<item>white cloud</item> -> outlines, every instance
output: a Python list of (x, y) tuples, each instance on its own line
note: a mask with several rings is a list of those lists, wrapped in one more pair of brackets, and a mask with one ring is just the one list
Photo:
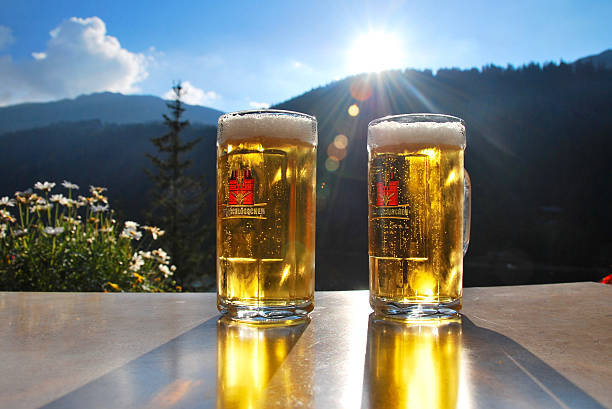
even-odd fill
[(301, 61), (293, 59), (294, 60), (289, 60), (287, 66), (291, 69), (296, 72), (308, 73), (312, 73), (314, 71), (312, 67), (305, 63)]
[(270, 104), (265, 102), (260, 102), (250, 101), (249, 104), (250, 107), (257, 109), (266, 109), (270, 107)]
[[(219, 94), (213, 91), (205, 91), (192, 85), (189, 81), (182, 81), (181, 84), (184, 94), (182, 97), (182, 101), (188, 104), (195, 105), (207, 105), (220, 98)], [(164, 99), (171, 100), (175, 99), (175, 92), (171, 89), (162, 96)]]
[(6, 47), (11, 44), (15, 41), (15, 39), (10, 28), (2, 25), (0, 25), (0, 50), (4, 49)]
[(117, 38), (106, 34), (106, 24), (98, 17), (82, 18), (73, 17), (64, 21), (50, 32), (50, 37), (44, 51), (32, 53), (33, 59), (25, 61), (14, 61), (8, 56), (0, 56), (0, 77), (4, 79), (0, 84), (0, 105), (12, 104), (25, 101), (42, 101), (75, 96), (85, 93), (107, 91), (127, 93), (138, 91), (136, 84), (147, 77), (146, 65), (150, 58), (140, 53), (134, 53), (122, 48)]
[(158, 56), (163, 56), (166, 54), (162, 51), (157, 50), (155, 46), (150, 46), (148, 49), (149, 53), (151, 54), (160, 55)]

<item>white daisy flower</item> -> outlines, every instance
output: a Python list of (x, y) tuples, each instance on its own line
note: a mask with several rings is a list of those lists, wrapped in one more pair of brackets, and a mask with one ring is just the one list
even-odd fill
[(62, 184), (62, 186), (63, 186), (68, 189), (73, 189), (78, 190), (79, 188), (79, 186), (68, 181), (64, 180)]
[(107, 188), (101, 187), (97, 187), (90, 185), (90, 187), (89, 189), (92, 194), (100, 194), (105, 191), (107, 190)]
[(158, 267), (161, 272), (163, 273), (166, 278), (172, 275), (174, 275), (173, 274), (167, 266), (163, 264), (160, 264)]
[(52, 209), (53, 205), (52, 203), (48, 203), (44, 204), (38, 204), (34, 206), (30, 207), (30, 212), (33, 213), (37, 212), (38, 211), (47, 211)]
[(59, 202), (62, 205), (67, 207), (71, 207), (77, 204), (78, 203), (74, 200), (63, 197)]
[(125, 228), (130, 229), (137, 229), (139, 226), (139, 224), (135, 222), (131, 221), (126, 221), (124, 224)]
[(61, 194), (52, 194), (49, 200), (52, 202), (59, 202), (63, 199), (65, 199), (63, 195)]
[(108, 210), (109, 206), (107, 205), (103, 206), (93, 205), (92, 204), (91, 209), (93, 213), (104, 212)]
[(134, 229), (128, 228), (126, 226), (120, 235), (120, 237), (125, 238), (131, 239), (140, 240), (142, 236), (142, 233)]
[(145, 230), (149, 231), (152, 235), (153, 240), (157, 240), (157, 238), (163, 236), (165, 233), (166, 232), (162, 230), (157, 227), (153, 226), (143, 226), (142, 228)]
[(145, 264), (144, 259), (138, 253), (134, 253), (131, 262), (129, 269), (135, 272), (139, 271), (141, 267)]
[(52, 227), (48, 226), (44, 228), (44, 232), (49, 235), (54, 235), (52, 236), (58, 235), (64, 232), (64, 227)]
[(15, 200), (13, 199), (9, 199), (9, 197), (7, 196), (3, 196), (5, 197), (0, 198), (0, 206), (13, 207), (14, 207), (15, 203)]
[(16, 237), (20, 237), (26, 235), (28, 233), (28, 229), (18, 229), (13, 231), (13, 236)]
[(170, 259), (167, 253), (161, 248), (152, 251), (152, 255), (158, 258), (160, 262), (165, 263)]
[(34, 186), (37, 189), (43, 191), (50, 191), (54, 186), (55, 188), (55, 183), (46, 181), (42, 183), (40, 182), (36, 182)]

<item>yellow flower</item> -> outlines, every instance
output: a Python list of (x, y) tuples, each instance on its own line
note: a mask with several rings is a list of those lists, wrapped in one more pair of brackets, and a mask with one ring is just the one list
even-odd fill
[(177, 292), (178, 291), (182, 291), (182, 286), (178, 285), (176, 287)]
[(139, 283), (144, 281), (144, 277), (143, 276), (139, 274), (134, 272), (133, 275), (137, 280), (138, 284)]
[(108, 285), (112, 288), (117, 291), (120, 291), (121, 290), (119, 286), (118, 285), (111, 282), (107, 282)]

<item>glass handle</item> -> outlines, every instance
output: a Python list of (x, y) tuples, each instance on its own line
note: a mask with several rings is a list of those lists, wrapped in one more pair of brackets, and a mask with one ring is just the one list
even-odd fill
[(467, 170), (464, 169), (464, 198), (463, 221), (463, 254), (465, 257), (470, 241), (471, 219), (471, 180)]

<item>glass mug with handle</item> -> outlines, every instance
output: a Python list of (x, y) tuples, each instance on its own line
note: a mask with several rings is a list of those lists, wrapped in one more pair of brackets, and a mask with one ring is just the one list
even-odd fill
[(431, 319), (456, 315), (462, 304), (463, 259), (469, 240), (471, 188), (468, 175), (464, 168), (464, 152), (466, 145), (464, 120), (456, 117), (436, 114), (407, 114), (379, 118), (369, 123), (368, 130), (369, 261), (370, 303), (376, 314), (401, 319)]
[(314, 287), (317, 122), (314, 117), (297, 112), (274, 110), (231, 112), (219, 117), (217, 144), (217, 304), (219, 311), (236, 320), (249, 322), (280, 323), (300, 322), (313, 309)]

